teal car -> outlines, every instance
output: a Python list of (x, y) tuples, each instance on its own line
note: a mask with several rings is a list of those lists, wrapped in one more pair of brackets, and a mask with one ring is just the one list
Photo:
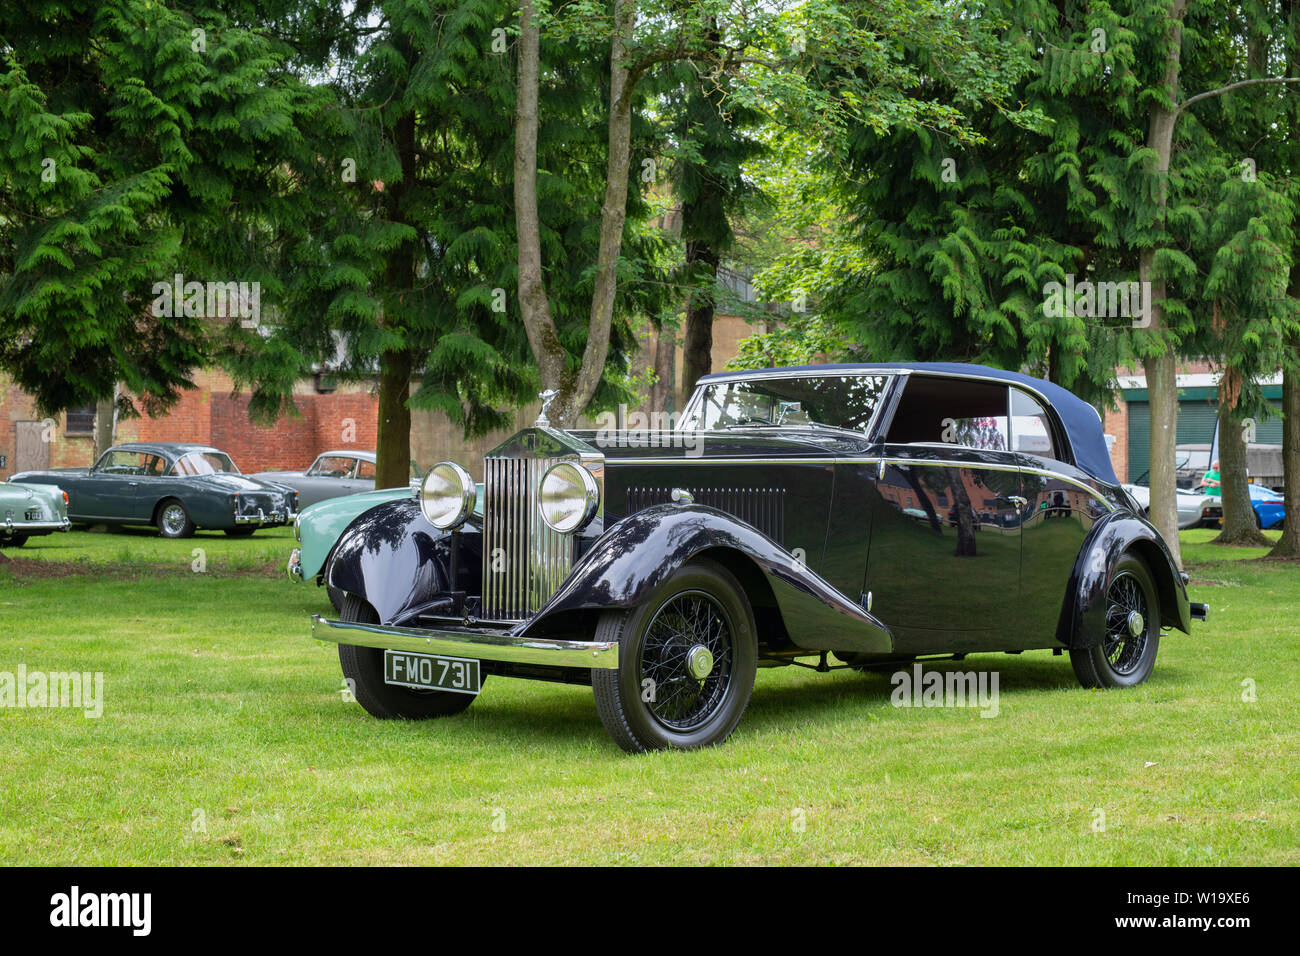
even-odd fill
[(47, 535), (56, 531), (68, 532), (70, 525), (67, 510), (68, 495), (58, 487), (42, 484), (9, 481), (0, 483), (0, 547), (21, 547), (29, 537)]
[[(420, 482), (415, 478), (408, 487), (382, 489), (323, 500), (302, 510), (294, 522), (294, 535), (300, 545), (291, 552), (288, 567), (289, 576), (298, 581), (314, 580), (318, 586), (324, 585), (324, 573), (334, 552), (335, 545), (345, 530), (360, 516), (374, 507), (394, 501), (415, 496)], [(327, 586), (327, 593), (336, 610), (340, 607), (342, 596), (336, 589)], [(476, 506), (476, 513), (481, 513), (481, 504)]]

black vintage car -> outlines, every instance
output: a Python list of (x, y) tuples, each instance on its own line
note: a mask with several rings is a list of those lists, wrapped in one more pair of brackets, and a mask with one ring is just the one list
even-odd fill
[(972, 365), (820, 365), (712, 375), (701, 379), (674, 432), (559, 431), (541, 419), (486, 455), (481, 516), (474, 515), (477, 487), (463, 467), (446, 461), (431, 469), (416, 499), (385, 504), (359, 515), (339, 540), (328, 583), (345, 594), (339, 621), (314, 618), (313, 636), (338, 643), (342, 669), (360, 705), (379, 718), (431, 718), (463, 711), (490, 675), (591, 684), (601, 720), (626, 751), (716, 744), (730, 736), (748, 704), (757, 668), (798, 663), (887, 670), (928, 656), (1049, 649), (1067, 652), (1084, 687), (1125, 687), (1151, 675), (1163, 627), (1186, 631), (1206, 607), (1192, 603), (1166, 544), (1116, 482), (1096, 410), (1062, 388), (1024, 375)]
[(30, 483), (58, 485), (68, 496), (68, 516), (72, 522), (123, 525), (154, 525), (163, 537), (178, 538), (191, 536), (196, 528), (222, 529), (230, 536), (248, 536), (261, 527), (272, 527), (292, 522), (297, 511), (297, 492), (289, 487), (242, 475), (228, 455), (218, 449), (204, 445), (168, 442), (133, 442), (110, 447), (91, 468), (70, 468), (21, 473), (12, 479)]

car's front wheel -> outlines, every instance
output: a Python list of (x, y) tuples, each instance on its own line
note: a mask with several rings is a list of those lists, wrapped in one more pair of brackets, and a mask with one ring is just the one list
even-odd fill
[(156, 525), (161, 536), (168, 538), (185, 538), (194, 534), (195, 526), (182, 502), (173, 498), (165, 501), (159, 506), (156, 517)]
[(630, 752), (664, 749), (691, 749), (725, 742), (740, 722), (752, 694), (757, 662), (756, 628), (751, 607), (739, 582), (726, 568), (709, 561), (696, 561), (681, 568), (636, 609), (604, 612), (597, 626), (596, 641), (616, 641), (619, 646), (619, 668), (592, 671), (596, 707), (606, 729), (619, 746)]
[[(384, 653), (382, 649), (340, 644), (338, 649), (341, 667), (348, 687), (357, 702), (371, 715), (383, 719), (429, 719), (461, 713), (472, 704), (477, 695), (435, 690), (418, 690), (388, 684), (384, 680)], [(347, 594), (341, 599), (340, 620), (357, 623), (379, 623), (379, 617), (372, 606), (355, 595)]]
[(1078, 680), (1086, 688), (1113, 688), (1134, 686), (1146, 680), (1153, 670), (1160, 640), (1160, 614), (1159, 595), (1146, 563), (1135, 554), (1125, 554), (1116, 565), (1107, 587), (1104, 640), (1095, 647), (1070, 650), (1070, 658)]

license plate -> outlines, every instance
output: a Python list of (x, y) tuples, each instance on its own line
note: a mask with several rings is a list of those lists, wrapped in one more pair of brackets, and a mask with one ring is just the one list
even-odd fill
[(480, 662), (475, 659), (464, 659), (390, 650), (385, 650), (384, 661), (384, 679), (386, 684), (421, 689), (432, 689), (476, 695), (480, 692), (481, 686)]
[(43, 512), (38, 509), (27, 510), (25, 517), (27, 521), (37, 521), (41, 520), (43, 516)]

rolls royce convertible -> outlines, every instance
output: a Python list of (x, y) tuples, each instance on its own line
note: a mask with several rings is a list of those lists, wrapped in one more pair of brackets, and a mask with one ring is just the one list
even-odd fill
[(198, 528), (219, 529), (236, 538), (253, 534), (258, 528), (284, 525), (295, 519), (297, 494), (292, 488), (244, 476), (227, 454), (209, 446), (167, 442), (140, 442), (119, 444), (107, 450), (91, 468), (71, 468), (21, 473), (11, 479), (37, 484), (56, 485), (68, 494), (68, 518), (77, 523), (125, 525), (154, 525), (162, 537), (187, 538)]
[(1063, 388), (1022, 374), (967, 364), (831, 365), (719, 374), (702, 377), (673, 432), (569, 431), (549, 427), (544, 408), (537, 421), (485, 455), (481, 493), (463, 465), (444, 461), (429, 470), (417, 496), (368, 509), (342, 533), (326, 581), (343, 595), (338, 620), (313, 617), (313, 636), (337, 643), (343, 673), (361, 707), (379, 718), (435, 718), (464, 711), (492, 676), (589, 684), (606, 731), (626, 751), (705, 746), (728, 739), (748, 706), (757, 668), (796, 665), (879, 670), (976, 653), (1045, 650), (1068, 655), (1079, 683), (1088, 688), (1128, 688), (1150, 677), (1164, 628), (1188, 632), (1207, 607), (1192, 602), (1165, 541), (1115, 480), (1097, 411)]

